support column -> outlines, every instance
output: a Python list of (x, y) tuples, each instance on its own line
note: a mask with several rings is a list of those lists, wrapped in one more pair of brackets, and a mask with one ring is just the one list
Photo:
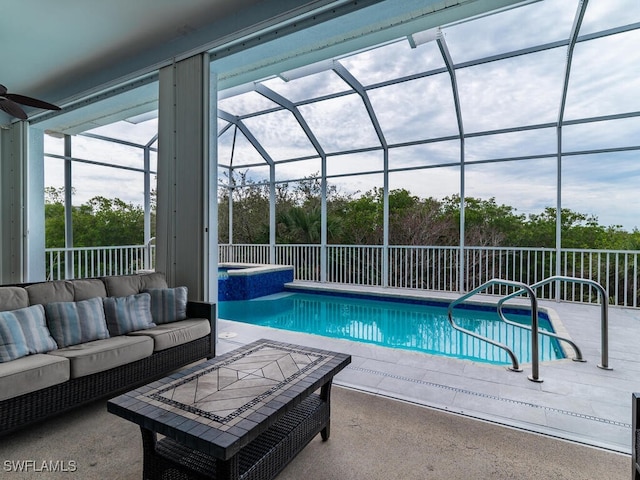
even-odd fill
[(327, 282), (328, 259), (327, 250), (328, 235), (327, 228), (328, 221), (327, 198), (327, 158), (325, 154), (322, 154), (321, 161), (321, 233), (320, 256), (320, 282), (325, 283)]
[[(74, 245), (73, 234), (73, 223), (72, 206), (73, 197), (72, 193), (73, 183), (73, 178), (72, 171), (73, 167), (71, 159), (72, 155), (72, 139), (70, 135), (65, 135), (64, 138), (64, 207), (65, 249), (73, 249)], [(74, 254), (73, 250), (65, 250), (64, 258), (65, 272), (65, 279), (72, 279), (75, 277), (74, 270)]]
[(269, 192), (270, 192), (269, 199), (269, 264), (277, 264), (276, 251), (276, 230), (277, 226), (276, 217), (276, 196), (275, 179), (276, 175), (275, 168), (275, 164), (271, 163), (269, 166), (270, 173)]
[(159, 116), (157, 236), (157, 270), (164, 273), (170, 286), (188, 286), (190, 300), (216, 301), (215, 276), (211, 269), (217, 265), (217, 215), (215, 169), (215, 143), (209, 139), (215, 138), (216, 122), (210, 122), (210, 95), (216, 94), (215, 83), (210, 86), (208, 54), (194, 56), (161, 69), (159, 76)]
[(390, 188), (389, 183), (389, 149), (385, 144), (383, 158), (384, 169), (383, 178), (383, 257), (382, 280), (381, 285), (384, 287), (388, 287), (390, 283), (390, 256), (389, 233), (389, 192)]
[(30, 131), (28, 122), (17, 122), (10, 125), (8, 129), (0, 129), (0, 156), (2, 160), (0, 164), (0, 223), (2, 227), (0, 234), (0, 283), (14, 283), (45, 280), (44, 194), (43, 133), (35, 128)]

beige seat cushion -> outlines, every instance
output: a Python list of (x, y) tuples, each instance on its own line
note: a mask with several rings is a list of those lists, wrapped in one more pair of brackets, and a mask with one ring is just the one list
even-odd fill
[(49, 352), (48, 354), (67, 358), (70, 362), (70, 369), (71, 379), (103, 371), (135, 361), (150, 356), (153, 352), (154, 341), (148, 336), (119, 336), (66, 347)]
[(70, 365), (67, 359), (46, 354), (36, 354), (27, 356), (8, 362), (0, 363), (0, 401), (28, 393), (67, 381), (70, 377)]
[(134, 336), (149, 336), (153, 338), (154, 344), (154, 351), (159, 351), (179, 345), (207, 336), (211, 331), (210, 324), (207, 319), (189, 319), (170, 323), (162, 324), (148, 329), (131, 332), (127, 335)]

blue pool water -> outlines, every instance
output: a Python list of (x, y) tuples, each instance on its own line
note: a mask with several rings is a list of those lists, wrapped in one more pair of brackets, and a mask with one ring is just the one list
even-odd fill
[[(447, 313), (448, 304), (421, 300), (401, 301), (372, 297), (291, 292), (284, 292), (250, 300), (226, 301), (219, 302), (219, 317), (228, 320), (385, 346), (502, 365), (511, 365), (510, 359), (504, 350), (456, 330), (450, 326)], [(494, 309), (483, 308), (473, 309), (466, 307), (454, 309), (454, 319), (459, 326), (504, 344), (511, 348), (522, 363), (530, 362), (531, 331), (506, 324), (499, 319)], [(539, 339), (540, 360), (544, 361), (564, 358), (562, 350), (555, 339), (540, 334)], [(530, 316), (512, 308), (506, 312), (510, 320), (530, 325)], [(541, 313), (539, 321), (540, 329), (553, 331), (547, 317)]]

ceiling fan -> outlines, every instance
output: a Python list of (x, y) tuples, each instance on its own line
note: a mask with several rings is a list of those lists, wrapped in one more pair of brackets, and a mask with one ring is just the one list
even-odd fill
[(61, 108), (50, 103), (19, 94), (8, 93), (7, 88), (3, 85), (0, 84), (0, 109), (12, 116), (23, 120), (27, 120), (27, 115), (19, 104), (49, 110), (60, 110)]

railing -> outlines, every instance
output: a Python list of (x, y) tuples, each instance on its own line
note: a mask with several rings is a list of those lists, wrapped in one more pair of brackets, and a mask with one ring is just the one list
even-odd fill
[[(601, 362), (597, 367), (608, 370), (612, 370), (608, 365), (608, 301), (605, 289), (595, 281), (576, 277), (558, 276), (552, 276), (529, 286), (519, 282), (515, 282), (502, 279), (491, 279), (450, 303), (448, 309), (448, 319), (453, 328), (505, 350), (510, 356), (512, 363), (511, 370), (521, 371), (516, 355), (508, 346), (464, 328), (456, 324), (453, 317), (453, 311), (455, 307), (474, 295), (481, 292), (488, 290), (497, 285), (505, 286), (513, 291), (501, 298), (496, 305), (497, 311), (501, 319), (508, 324), (531, 331), (531, 343), (532, 373), (529, 379), (540, 383), (539, 375), (538, 334), (543, 334), (567, 342), (573, 347), (576, 354), (575, 361), (585, 361), (578, 346), (571, 340), (550, 332), (539, 330), (537, 298), (534, 291), (555, 282), (584, 284), (595, 289), (600, 299), (601, 305)], [(509, 321), (504, 314), (503, 309), (504, 304), (509, 300), (525, 294), (529, 297), (531, 304), (531, 326)]]
[[(556, 272), (557, 251), (545, 248), (493, 247), (465, 247), (463, 252), (464, 268), (463, 291), (470, 291), (492, 278), (502, 278), (531, 285), (555, 275), (588, 279), (602, 285), (607, 292), (609, 305), (639, 308), (640, 304), (640, 251), (563, 249), (560, 254), (560, 271)], [(325, 249), (327, 282), (451, 292), (460, 292), (460, 248), (429, 246), (389, 246), (386, 252), (383, 246), (328, 245)], [(130, 272), (155, 267), (155, 245), (119, 247), (99, 247), (64, 249), (47, 249), (47, 279), (65, 278), (68, 273), (77, 278)], [(219, 262), (268, 263), (294, 265), (295, 279), (309, 281), (321, 281), (323, 254), (321, 245), (219, 245)], [(538, 299), (571, 301), (594, 304), (599, 302), (597, 293), (587, 285), (561, 281), (544, 285), (537, 293)], [(504, 295), (508, 293), (503, 285), (493, 285), (486, 293), (496, 295)]]
[(46, 249), (46, 280), (58, 280), (68, 278), (83, 278), (129, 274), (152, 268), (155, 264), (155, 245), (149, 244), (145, 245), (84, 247), (72, 248)]
[(448, 318), (450, 323), (453, 328), (500, 348), (506, 351), (510, 358), (512, 363), (510, 369), (517, 372), (521, 371), (517, 357), (513, 351), (507, 346), (503, 344), (464, 328), (456, 324), (453, 318), (453, 311), (456, 306), (462, 303), (469, 298), (481, 292), (485, 292), (498, 285), (513, 289), (517, 288), (519, 294), (526, 292), (530, 298), (531, 308), (531, 349), (532, 373), (529, 379), (536, 382), (540, 382), (539, 375), (539, 361), (538, 348), (539, 344), (538, 333), (538, 309), (536, 296), (532, 289), (524, 283), (505, 280), (503, 279), (491, 279), (451, 302), (448, 307)]
[[(565, 249), (560, 252), (559, 272), (556, 272), (557, 253), (555, 249), (510, 247), (464, 247), (464, 291), (470, 291), (492, 278), (502, 278), (531, 285), (555, 275), (588, 279), (602, 285), (607, 292), (610, 305), (639, 308), (640, 304), (640, 251)], [(384, 246), (356, 246), (328, 245), (326, 249), (327, 263), (327, 281), (360, 285), (383, 286), (453, 292), (459, 292), (460, 251), (458, 247), (411, 246), (389, 246), (387, 255), (389, 260), (387, 283), (384, 277)], [(293, 265), (296, 280), (321, 281), (321, 245), (275, 245), (275, 263)], [(543, 285), (537, 292), (538, 299), (571, 301), (593, 304), (599, 303), (598, 294), (587, 285), (563, 281)], [(240, 262), (255, 262), (259, 257), (261, 263), (270, 263), (269, 245), (220, 245), (220, 259), (226, 261), (230, 258)], [(494, 285), (485, 293), (505, 296), (508, 292), (503, 285)]]
[(458, 291), (459, 273), (459, 247), (413, 247), (391, 246), (389, 250), (389, 286), (399, 288), (412, 288), (453, 292)]
[[(608, 370), (612, 369), (608, 366), (608, 299), (604, 287), (595, 281), (576, 277), (558, 276), (553, 276), (529, 286), (533, 291), (553, 282), (560, 282), (581, 284), (589, 286), (595, 289), (600, 299), (601, 309), (601, 363), (597, 366), (602, 369)], [(502, 311), (502, 307), (507, 300), (521, 295), (528, 292), (528, 290), (518, 290), (500, 299), (497, 305), (498, 312), (504, 322), (515, 324), (507, 320)], [(573, 360), (583, 361), (581, 352), (575, 343), (568, 339), (549, 332), (541, 332), (539, 333), (551, 336), (569, 343), (574, 349), (577, 357)], [(529, 327), (520, 325), (521, 329)]]

